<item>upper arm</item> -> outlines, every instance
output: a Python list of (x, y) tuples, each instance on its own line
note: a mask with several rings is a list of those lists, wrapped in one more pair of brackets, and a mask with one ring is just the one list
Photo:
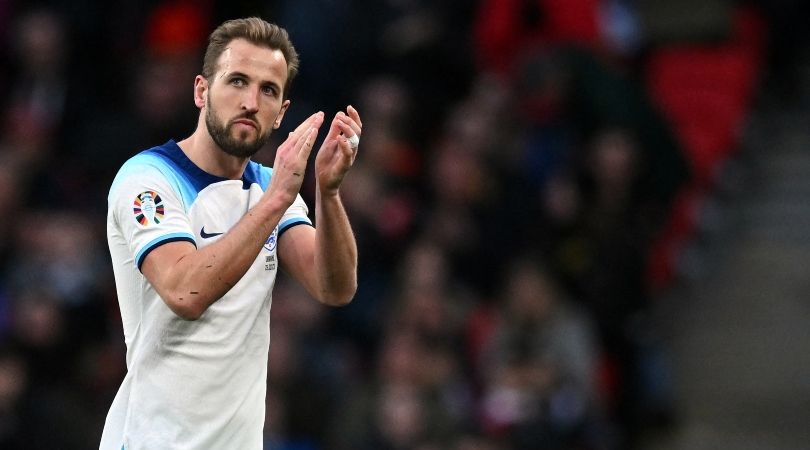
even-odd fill
[(285, 212), (278, 224), (278, 235), (277, 255), (282, 269), (300, 283), (311, 295), (316, 296), (317, 290), (317, 281), (315, 269), (315, 230), (308, 216), (309, 209), (299, 193), (294, 202)]
[(311, 295), (315, 296), (317, 292), (317, 283), (315, 271), (315, 230), (312, 226), (301, 224), (287, 229), (279, 238), (277, 250), (282, 269), (300, 283)]
[(108, 201), (115, 223), (127, 245), (136, 269), (140, 271), (163, 298), (167, 291), (163, 276), (168, 272), (168, 268), (185, 254), (196, 249), (195, 238), (183, 199), (176, 186), (158, 169), (152, 165), (140, 163), (131, 163), (122, 168), (113, 184)]
[(185, 241), (171, 241), (158, 246), (148, 253), (145, 257), (141, 267), (141, 271), (144, 276), (170, 308), (179, 315), (183, 315), (178, 311), (177, 304), (175, 296), (172, 292), (174, 287), (171, 283), (171, 279), (167, 276), (178, 261), (187, 255), (196, 251), (196, 247), (192, 243)]

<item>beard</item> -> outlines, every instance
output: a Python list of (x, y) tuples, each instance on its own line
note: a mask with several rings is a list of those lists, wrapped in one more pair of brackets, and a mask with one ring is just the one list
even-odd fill
[[(259, 135), (253, 140), (249, 140), (247, 136), (247, 132), (240, 132), (238, 136), (233, 135), (233, 122), (222, 124), (218, 121), (216, 113), (209, 96), (206, 110), (205, 121), (208, 132), (216, 144), (226, 153), (233, 156), (245, 158), (251, 157), (259, 151), (266, 143), (270, 137), (271, 131), (263, 134), (259, 128)], [(247, 114), (234, 118), (233, 120), (246, 118), (251, 120), (258, 124), (258, 122), (252, 114)]]

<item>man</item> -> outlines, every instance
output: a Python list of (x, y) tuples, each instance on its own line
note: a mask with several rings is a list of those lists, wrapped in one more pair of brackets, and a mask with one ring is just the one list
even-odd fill
[(278, 128), (291, 101), (286, 97), (299, 60), (285, 30), (255, 17), (225, 22), (210, 35), (202, 72), (194, 81), (194, 100), (200, 111), (197, 128), (189, 138), (145, 150), (125, 163), (113, 182), (109, 195), (108, 236), (127, 347), (127, 374), (109, 412), (100, 445), (102, 450), (179, 449), (261, 449), (268, 353), (271, 292), (279, 266), (301, 283), (314, 298), (327, 305), (345, 305), (356, 291), (357, 249), (339, 194), (340, 185), (355, 158), (362, 126), (358, 112), (351, 106), (335, 115), (315, 160), (315, 228), (299, 192), (310, 151), (324, 118), (322, 111), (309, 117), (279, 146), (272, 170), (249, 160), (265, 144), (272, 130)]

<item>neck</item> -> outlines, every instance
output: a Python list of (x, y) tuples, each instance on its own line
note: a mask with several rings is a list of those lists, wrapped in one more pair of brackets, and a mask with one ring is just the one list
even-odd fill
[(248, 162), (250, 158), (237, 157), (224, 152), (213, 140), (207, 130), (204, 123), (200, 123), (195, 131), (192, 135), (177, 143), (181, 149), (193, 163), (206, 172), (213, 175), (230, 179), (241, 179)]

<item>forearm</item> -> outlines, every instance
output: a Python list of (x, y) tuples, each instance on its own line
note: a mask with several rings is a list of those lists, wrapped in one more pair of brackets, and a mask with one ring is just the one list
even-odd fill
[(153, 275), (160, 278), (159, 282), (154, 284), (165, 301), (174, 312), (184, 318), (195, 319), (202, 315), (208, 307), (227, 293), (244, 275), (250, 267), (272, 230), (278, 223), (285, 209), (284, 203), (271, 199), (263, 199), (253, 208), (232, 228), (216, 242), (199, 250), (185, 253), (169, 266), (158, 270), (152, 270)]
[(315, 265), (318, 284), (318, 299), (324, 303), (337, 306), (349, 303), (356, 292), (357, 286), (357, 248), (355, 238), (347, 215), (337, 192), (331, 193), (323, 193), (316, 189), (316, 224)]

